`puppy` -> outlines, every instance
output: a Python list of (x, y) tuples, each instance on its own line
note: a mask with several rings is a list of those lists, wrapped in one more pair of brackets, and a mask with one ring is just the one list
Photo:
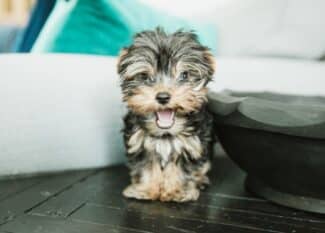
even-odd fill
[(207, 173), (210, 168), (210, 157), (214, 140), (212, 133), (212, 117), (206, 108), (207, 96), (206, 84), (211, 80), (214, 73), (214, 59), (208, 48), (200, 44), (196, 35), (192, 32), (178, 31), (172, 34), (165, 33), (160, 27), (155, 30), (142, 32), (135, 35), (133, 44), (129, 47), (122, 50), (118, 63), (118, 72), (120, 76), (123, 99), (128, 108), (128, 112), (124, 119), (125, 126), (123, 131), (131, 179), (131, 184), (123, 192), (124, 196), (130, 198), (153, 200), (183, 202), (197, 200), (200, 193), (200, 189), (209, 184)]

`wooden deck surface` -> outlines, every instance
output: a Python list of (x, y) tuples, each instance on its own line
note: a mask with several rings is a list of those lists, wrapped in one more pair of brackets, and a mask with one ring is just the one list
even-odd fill
[(217, 158), (214, 162), (214, 168), (211, 174), (212, 180), (212, 186), (202, 193), (199, 201), (183, 204), (136, 201), (123, 198), (121, 192), (128, 182), (127, 169), (123, 166), (112, 167), (102, 170), (83, 171), (42, 177), (4, 181), (0, 181), (0, 233), (114, 233), (118, 232), (133, 233), (147, 233), (151, 232), (172, 233), (214, 232), (227, 233), (273, 232), (278, 233), (298, 233), (325, 232), (325, 216), (311, 214), (300, 211), (296, 211), (275, 205), (246, 192), (243, 185), (245, 174), (240, 170), (227, 158)]

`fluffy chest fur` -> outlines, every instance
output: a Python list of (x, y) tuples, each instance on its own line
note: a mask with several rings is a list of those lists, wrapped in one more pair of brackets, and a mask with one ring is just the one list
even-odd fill
[(157, 136), (159, 137), (148, 135), (142, 128), (138, 128), (131, 136), (127, 143), (128, 147), (128, 154), (134, 154), (145, 153), (154, 159), (158, 159), (163, 167), (170, 161), (177, 161), (180, 155), (191, 158), (196, 159), (200, 157), (202, 153), (202, 148), (200, 138), (196, 135), (187, 135), (179, 134), (171, 136), (165, 137)]

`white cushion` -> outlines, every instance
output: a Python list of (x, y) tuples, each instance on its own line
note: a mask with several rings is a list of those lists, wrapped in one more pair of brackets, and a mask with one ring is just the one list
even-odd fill
[(263, 0), (265, 1), (257, 0), (229, 0), (221, 7), (214, 9), (214, 20), (218, 29), (218, 41), (219, 55), (226, 56), (239, 56), (248, 55), (252, 47), (271, 31), (277, 30), (280, 23), (279, 19), (283, 19), (283, 10), (286, 5), (285, 0)]
[(121, 101), (119, 82), (116, 72), (116, 58), (108, 58), (92, 56), (66, 55), (0, 55), (0, 120), (1, 124), (0, 137), (0, 175), (12, 175), (24, 173), (30, 173), (49, 172), (85, 168), (102, 167), (124, 161), (124, 149), (121, 132), (122, 124), (122, 117), (124, 108)]
[(163, 10), (177, 16), (214, 23), (218, 29), (218, 54), (224, 56), (265, 56), (288, 57), (311, 59), (317, 59), (321, 57), (325, 54), (325, 35), (324, 31), (325, 25), (325, 0), (250, 0), (203, 0), (199, 1), (177, 0), (140, 0), (143, 2), (155, 8)]
[(257, 42), (256, 40), (251, 43), (244, 52), (245, 54), (269, 56), (302, 58), (307, 59), (320, 59), (325, 53), (325, 0), (286, 0), (286, 5), (283, 10), (284, 14), (281, 18), (279, 26), (266, 33)]
[(178, 0), (140, 0), (143, 2), (153, 7), (167, 12), (176, 16), (208, 22), (215, 24), (218, 34), (217, 39), (218, 47), (217, 51), (219, 55), (240, 55), (247, 54), (247, 49), (252, 43), (256, 42), (268, 32), (278, 27), (279, 18), (283, 18), (283, 9), (286, 5), (286, 0), (268, 0), (264, 1), (258, 0), (202, 0), (198, 1)]
[(325, 96), (325, 63), (318, 61), (269, 58), (262, 58), (243, 57), (239, 58), (223, 58), (217, 59), (217, 70), (214, 82), (210, 83), (211, 90), (218, 91), (222, 91), (226, 89), (230, 89), (235, 91), (254, 92), (274, 92), (286, 94), (316, 96), (318, 95)]

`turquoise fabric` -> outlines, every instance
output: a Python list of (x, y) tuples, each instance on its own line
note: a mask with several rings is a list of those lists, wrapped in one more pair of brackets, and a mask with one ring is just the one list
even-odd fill
[(132, 37), (135, 33), (143, 30), (152, 29), (158, 26), (162, 26), (167, 32), (172, 32), (179, 29), (190, 30), (194, 30), (198, 35), (201, 43), (216, 51), (216, 45), (217, 35), (215, 26), (207, 24), (199, 24), (175, 17), (154, 9), (136, 0), (58, 0), (55, 7), (40, 34), (33, 47), (32, 52), (52, 52), (75, 53), (101, 54), (104, 55), (118, 55), (121, 48), (129, 45), (132, 41)]

